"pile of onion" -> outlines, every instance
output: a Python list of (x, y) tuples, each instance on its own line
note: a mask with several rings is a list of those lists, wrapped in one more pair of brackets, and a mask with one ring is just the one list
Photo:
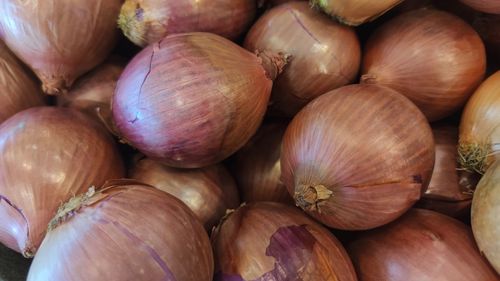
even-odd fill
[(278, 77), (273, 85), (272, 98), (273, 109), (290, 117), (294, 115), (313, 98), (332, 90), (352, 82), (358, 74), (361, 57), (360, 43), (353, 28), (347, 27), (332, 20), (311, 8), (307, 2), (291, 2), (274, 8), (265, 13), (252, 27), (247, 36), (244, 44), (245, 48), (253, 52), (260, 50), (267, 50), (286, 53), (292, 57), (282, 74)]
[(434, 163), (434, 145), (432, 131), (423, 114), (407, 98), (388, 88), (375, 85), (351, 85), (333, 91), (316, 98), (297, 114), (287, 129), (284, 137), (281, 158), (282, 179), (296, 203), (310, 215), (330, 227), (347, 230), (360, 230), (374, 228), (393, 221), (410, 208), (423, 194), (430, 180)]
[(61, 203), (93, 185), (100, 186), (108, 179), (124, 177), (123, 163), (112, 138), (103, 127), (86, 115), (76, 110), (52, 107), (34, 107), (21, 112), (8, 119), (0, 127), (0, 188), (0, 243), (29, 257), (34, 255), (44, 236), (48, 223)]
[(86, 193), (72, 199), (62, 206), (49, 226), (49, 230), (31, 266), (27, 281), (53, 280), (77, 281), (140, 280), (189, 281), (211, 281), (213, 274), (213, 255), (208, 236), (189, 208), (176, 198), (166, 193), (140, 183), (123, 180), (106, 183), (101, 191), (90, 190)]
[(224, 38), (210, 33), (184, 33), (170, 36), (144, 49), (128, 64), (118, 82), (112, 105), (113, 119), (118, 130), (123, 138), (147, 156), (170, 166), (184, 168), (196, 168), (218, 163), (240, 149), (256, 131), (262, 122), (270, 96), (273, 81), (286, 63), (284, 57), (266, 52), (255, 55)]
[(483, 79), (486, 67), (486, 57), (484, 45), (476, 32), (465, 22), (456, 16), (446, 12), (429, 9), (419, 9), (398, 16), (385, 24), (375, 32), (367, 43), (362, 68), (363, 75), (361, 81), (366, 84), (377, 84), (389, 87), (406, 96), (418, 106), (430, 121), (441, 119), (453, 113), (462, 107)]
[(43, 105), (44, 101), (39, 88), (39, 82), (25, 68), (2, 42), (0, 40), (0, 89), (2, 89), (0, 92), (0, 123), (1, 123), (16, 113), (30, 107)]
[(349, 244), (347, 248), (354, 264), (360, 280), (367, 281), (399, 281), (403, 280), (408, 281), (434, 280), (445, 281), (489, 281), (498, 280), (498, 276), (481, 255), (477, 248), (470, 228), (459, 221), (433, 211), (417, 209), (413, 209), (396, 221), (386, 226), (360, 234), (358, 238)]
[(463, 3), (477, 10), (485, 13), (494, 14), (500, 14), (500, 1), (496, 0), (459, 0)]
[(239, 203), (238, 192), (234, 180), (225, 168), (225, 167), (219, 164), (198, 169), (183, 169), (171, 168), (146, 158), (138, 161), (129, 173), (129, 177), (153, 186), (176, 197), (186, 204), (195, 214), (208, 232), (213, 228), (225, 214), (227, 209), (233, 209), (238, 207)]
[(49, 94), (57, 94), (66, 90), (71, 86), (76, 78), (98, 65), (106, 58), (114, 46), (117, 37), (116, 23), (122, 0), (83, 0), (61, 1), (34, 0), (30, 1), (4, 0), (0, 2), (0, 14), (5, 15), (0, 18), (0, 37), (25, 63), (31, 67), (43, 83), (43, 90)]
[(342, 280), (346, 281), (357, 280), (352, 263), (340, 242), (325, 228), (315, 222), (295, 208), (278, 203), (266, 202), (256, 202), (241, 207), (229, 215), (216, 230), (212, 235), (216, 261), (216, 273), (214, 281), (289, 280), (320, 281)]
[(186, 0), (182, 1), (176, 0), (125, 0), (120, 12), (118, 23), (123, 32), (131, 41), (140, 46), (146, 46), (156, 42), (163, 38), (168, 34), (192, 32), (207, 32), (214, 33), (232, 40), (236, 39), (245, 32), (252, 22), (255, 16), (257, 5), (255, 0)]

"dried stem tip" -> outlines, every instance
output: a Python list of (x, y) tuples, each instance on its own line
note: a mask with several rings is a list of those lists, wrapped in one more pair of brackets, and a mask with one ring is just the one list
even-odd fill
[(321, 214), (320, 206), (324, 201), (329, 199), (332, 196), (333, 192), (323, 185), (301, 185), (295, 193), (294, 198), (296, 202), (297, 206), (298, 206), (305, 210), (310, 211), (317, 211)]
[(262, 61), (262, 65), (266, 73), (266, 77), (274, 81), (279, 74), (282, 73), (286, 65), (291, 58), (291, 56), (287, 54), (281, 53), (283, 52), (275, 53), (267, 51), (257, 51), (256, 54)]

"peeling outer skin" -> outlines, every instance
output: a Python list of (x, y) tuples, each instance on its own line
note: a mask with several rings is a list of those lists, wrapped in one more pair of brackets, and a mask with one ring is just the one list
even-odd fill
[[(0, 235), (4, 244), (8, 247), (18, 252), (22, 253), (24, 257), (29, 258), (33, 257), (36, 250), (31, 244), (29, 240), (29, 226), (27, 220), (22, 211), (6, 198), (0, 195), (0, 211), (1, 217), (10, 217), (11, 224), (7, 225), (4, 221), (0, 231)], [(25, 240), (17, 240), (20, 232), (22, 234), (25, 236)], [(15, 225), (11, 223), (15, 221)], [(17, 237), (13, 237), (14, 234)]]

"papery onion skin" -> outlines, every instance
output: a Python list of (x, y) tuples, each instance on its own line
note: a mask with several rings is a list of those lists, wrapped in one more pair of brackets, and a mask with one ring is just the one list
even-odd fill
[(232, 40), (238, 39), (238, 37), (246, 31), (255, 17), (257, 5), (255, 0), (190, 0), (186, 1), (170, 0), (125, 0), (120, 13), (118, 23), (124, 34), (133, 42), (138, 45), (143, 47), (156, 42), (170, 34), (192, 32), (207, 32), (214, 33)]
[(213, 234), (212, 238), (216, 260), (216, 273), (214, 281), (245, 281), (284, 280), (320, 281), (327, 280), (357, 280), (352, 264), (343, 247), (337, 239), (325, 228), (315, 222), (295, 208), (274, 202), (256, 202), (241, 207), (227, 217)]
[[(207, 33), (188, 33), (168, 36), (164, 39), (146, 48), (129, 63), (119, 80), (112, 104), (113, 119), (118, 130), (124, 139), (150, 158), (173, 167), (186, 168), (196, 168), (206, 166), (220, 162), (241, 148), (257, 130), (263, 119), (270, 96), (272, 81), (283, 66), (279, 58), (271, 57), (260, 58), (222, 37)], [(268, 63), (274, 67), (265, 69), (261, 63)]]
[(30, 107), (45, 105), (44, 102), (39, 84), (35, 77), (29, 73), (15, 56), (7, 47), (5, 44), (0, 41), (0, 88), (2, 89), (0, 92), (0, 123), (1, 123), (16, 113)]
[(197, 169), (183, 169), (171, 168), (149, 159), (145, 158), (138, 161), (131, 170), (129, 174), (130, 178), (146, 183), (172, 195), (184, 202), (195, 214), (208, 232), (213, 228), (225, 214), (227, 209), (233, 209), (238, 207), (239, 203), (238, 191), (234, 180), (225, 167), (220, 164)]
[(485, 13), (494, 14), (500, 14), (500, 2), (496, 0), (459, 0), (463, 3), (477, 10)]
[(211, 281), (213, 274), (213, 256), (208, 236), (201, 225), (187, 206), (173, 196), (149, 186), (136, 182), (122, 181), (108, 183), (99, 193), (72, 201), (58, 215), (42, 244), (31, 266), (27, 280), (34, 281), (64, 280), (71, 281), (144, 280), (187, 281)]
[(402, 14), (383, 25), (372, 36), (366, 45), (362, 67), (362, 83), (378, 84), (389, 87), (406, 96), (418, 106), (430, 121), (435, 121), (450, 115), (462, 107), (473, 92), (481, 82), (484, 76), (486, 68), (486, 56), (484, 46), (479, 36), (469, 25), (459, 18), (446, 12), (429, 9), (420, 9)]
[(107, 179), (124, 177), (123, 163), (112, 138), (97, 122), (77, 110), (51, 107), (34, 107), (21, 112), (8, 119), (0, 127), (0, 188), (0, 242), (9, 247), (29, 257), (34, 255), (44, 236), (48, 223), (61, 203), (93, 185), (102, 185)]
[(99, 64), (106, 58), (113, 48), (117, 37), (116, 22), (122, 0), (77, 0), (65, 1), (43, 0), (22, 1), (14, 0), (6, 0), (0, 2), (0, 14), (6, 15), (0, 18), (0, 36), (17, 56), (33, 69), (43, 83), (43, 89), (45, 93), (53, 95), (66, 91), (73, 83), (75, 79)]
[(244, 47), (250, 51), (267, 50), (289, 54), (292, 58), (280, 76), (274, 81), (272, 95), (272, 109), (287, 116), (292, 117), (312, 99), (329, 91), (353, 82), (358, 73), (361, 59), (361, 51), (360, 44), (354, 29), (335, 22), (319, 12), (311, 9), (307, 2), (292, 2), (275, 7), (263, 15), (251, 28), (245, 40)]
[(493, 281), (499, 279), (494, 271), (480, 254), (475, 244), (470, 228), (459, 221), (433, 211), (418, 209), (413, 209), (399, 219), (383, 227), (363, 233), (355, 240), (348, 245), (347, 249), (353, 261), (360, 280), (367, 281), (398, 281), (402, 280), (409, 281), (436, 280), (445, 281)]
[(377, 227), (395, 220), (411, 207), (425, 191), (430, 180), (434, 162), (434, 143), (431, 129), (422, 113), (407, 98), (388, 88), (374, 85), (349, 85), (318, 97), (298, 113), (288, 127), (284, 137), (281, 158), (282, 179), (296, 203), (311, 216), (330, 227), (347, 230), (362, 230)]

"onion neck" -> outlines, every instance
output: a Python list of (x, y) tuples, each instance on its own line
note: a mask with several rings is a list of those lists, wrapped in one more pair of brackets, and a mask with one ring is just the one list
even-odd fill
[(333, 192), (323, 185), (300, 185), (295, 193), (294, 198), (297, 205), (298, 206), (307, 211), (316, 211), (321, 213), (320, 206), (327, 200), (332, 196)]
[(377, 82), (377, 76), (374, 74), (369, 74), (371, 73), (362, 75), (360, 82), (362, 84), (376, 84)]
[(275, 53), (268, 51), (257, 51), (256, 54), (261, 60), (261, 63), (265, 71), (267, 78), (274, 81), (280, 73), (282, 73), (291, 56), (287, 54), (281, 52)]
[(48, 231), (51, 231), (64, 222), (73, 215), (85, 205), (87, 204), (92, 197), (96, 194), (95, 187), (91, 187), (87, 192), (81, 195), (72, 198), (67, 202), (60, 207), (57, 212), (55, 217), (49, 222)]

